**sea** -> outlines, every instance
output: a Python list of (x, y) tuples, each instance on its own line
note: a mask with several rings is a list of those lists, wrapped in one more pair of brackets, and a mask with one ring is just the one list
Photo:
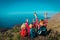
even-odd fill
[[(0, 28), (11, 28), (15, 26), (15, 25), (19, 25), (26, 22), (26, 19), (28, 19), (30, 24), (31, 23), (32, 23), (33, 18), (35, 20), (34, 14), (14, 14), (12, 15), (7, 15), (3, 16), (3, 14), (0, 18)], [(37, 14), (38, 18), (38, 20), (43, 19), (44, 19), (44, 16), (40, 14)]]

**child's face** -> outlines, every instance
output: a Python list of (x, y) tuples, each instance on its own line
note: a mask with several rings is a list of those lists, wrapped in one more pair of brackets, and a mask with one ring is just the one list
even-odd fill
[(43, 26), (43, 23), (40, 23), (41, 26)]
[(43, 26), (43, 22), (40, 22), (40, 25)]
[(33, 25), (31, 24), (29, 26), (31, 29)]

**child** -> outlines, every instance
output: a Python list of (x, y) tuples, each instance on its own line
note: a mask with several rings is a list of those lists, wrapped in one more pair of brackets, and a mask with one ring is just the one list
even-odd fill
[(47, 26), (48, 20), (48, 13), (44, 13), (44, 18), (45, 16), (44, 22), (44, 26)]
[(35, 37), (35, 31), (32, 24), (29, 25), (30, 29), (30, 37), (33, 38)]
[(20, 34), (22, 38), (26, 37), (27, 35), (26, 27), (24, 23), (21, 25), (21, 29)]
[(34, 13), (35, 19), (36, 17), (35, 25), (38, 24), (38, 18), (36, 12)]
[(40, 20), (40, 25), (38, 29), (38, 34), (40, 35), (42, 31), (42, 27), (44, 22), (43, 20)]
[(36, 12), (34, 14), (36, 21), (34, 23), (35, 29), (36, 37), (37, 35), (39, 25), (38, 18)]
[(45, 35), (47, 30), (46, 31), (46, 27), (44, 25), (44, 20), (41, 20), (40, 23), (40, 29), (39, 27), (38, 32), (39, 36), (41, 34)]
[(28, 19), (27, 19), (25, 24), (26, 26), (27, 31), (28, 35), (29, 37), (30, 35), (30, 28), (28, 23)]

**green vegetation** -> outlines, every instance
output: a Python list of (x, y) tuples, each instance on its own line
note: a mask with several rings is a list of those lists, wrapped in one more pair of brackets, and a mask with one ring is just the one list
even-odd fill
[[(19, 33), (20, 29), (20, 27), (16, 27), (18, 26), (14, 27), (13, 28), (8, 30), (5, 32), (0, 32), (0, 40), (22, 40), (22, 39)], [(46, 40), (56, 40), (60, 40), (60, 35), (57, 31), (57, 33), (53, 31), (51, 32), (50, 33), (50, 34), (46, 36), (45, 37)], [(43, 37), (39, 36), (39, 38), (37, 37), (33, 39), (35, 40), (41, 40), (39, 39), (43, 40)], [(29, 38), (25, 37), (27, 38), (24, 39), (31, 39)], [(47, 39), (46, 38), (47, 36)]]

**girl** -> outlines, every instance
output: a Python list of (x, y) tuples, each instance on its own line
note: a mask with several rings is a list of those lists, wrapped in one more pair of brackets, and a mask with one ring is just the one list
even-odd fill
[(34, 22), (35, 30), (35, 34), (37, 37), (38, 28), (39, 24), (38, 19), (36, 12), (34, 14), (36, 21)]
[(26, 29), (28, 34), (28, 38), (30, 35), (30, 28), (28, 23), (28, 19), (27, 18), (25, 25), (26, 25)]
[(46, 27), (44, 25), (44, 20), (40, 20), (40, 29), (39, 27), (38, 32), (39, 36), (40, 34), (45, 35), (47, 30), (46, 31)]
[(29, 25), (30, 29), (30, 37), (33, 38), (35, 37), (35, 31), (32, 24)]
[(23, 38), (27, 36), (27, 33), (25, 24), (24, 22), (21, 26), (21, 29), (20, 34), (22, 38)]
[(40, 26), (38, 28), (38, 34), (40, 35), (42, 31), (41, 29), (43, 29), (41, 27), (43, 26), (43, 22), (45, 21), (41, 20), (40, 21)]

